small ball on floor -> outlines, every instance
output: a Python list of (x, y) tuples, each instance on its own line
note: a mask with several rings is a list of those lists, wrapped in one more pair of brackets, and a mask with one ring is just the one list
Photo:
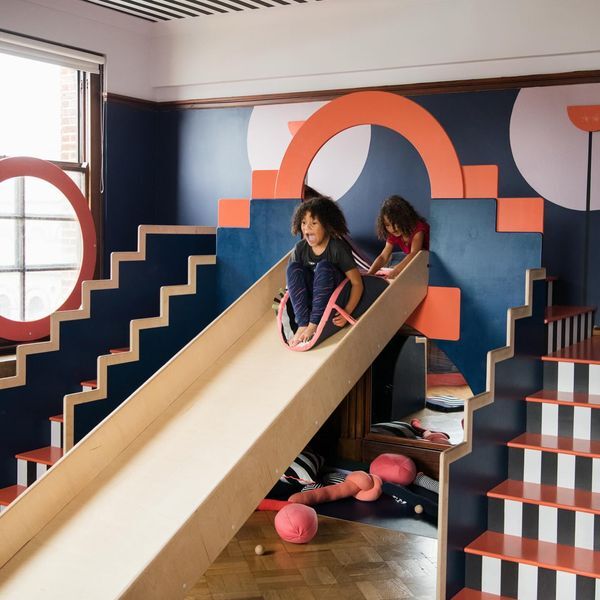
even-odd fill
[(255, 548), (255, 554), (260, 556), (264, 554), (264, 548), (262, 545), (258, 544)]

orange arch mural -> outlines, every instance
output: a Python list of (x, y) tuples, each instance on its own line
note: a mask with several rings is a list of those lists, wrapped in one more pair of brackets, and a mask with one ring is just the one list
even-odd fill
[(360, 125), (378, 125), (394, 130), (411, 142), (423, 160), (429, 176), (432, 198), (464, 198), (464, 187), (462, 169), (452, 142), (442, 127), (430, 113), (409, 99), (387, 92), (372, 91), (351, 93), (336, 99), (321, 108), (305, 122), (293, 138), (283, 158), (277, 179), (275, 191), (275, 198), (300, 198), (304, 181), (310, 164), (322, 146), (337, 134), (352, 127)]

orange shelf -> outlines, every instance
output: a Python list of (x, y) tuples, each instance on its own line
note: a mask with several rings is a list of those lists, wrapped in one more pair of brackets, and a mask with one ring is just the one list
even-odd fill
[(537, 540), (487, 531), (464, 549), (466, 553), (497, 558), (502, 560), (527, 564), (543, 568), (568, 572), (588, 577), (600, 578), (600, 552), (559, 544), (544, 542)]
[(11, 486), (0, 489), (0, 506), (7, 506), (13, 501), (22, 493), (26, 490), (26, 486), (16, 485)]
[(128, 352), (130, 351), (130, 348), (128, 347), (125, 347), (121, 348), (117, 348), (111, 349), (108, 351), (112, 354), (116, 354)]
[(546, 356), (542, 356), (542, 360), (547, 361), (554, 361), (569, 362), (589, 364), (600, 364), (600, 336), (593, 336), (575, 344), (564, 348)]
[(488, 497), (510, 500), (527, 503), (553, 507), (561, 509), (600, 514), (600, 494), (581, 489), (572, 489), (513, 480), (506, 480), (488, 492)]
[(465, 588), (452, 598), (452, 600), (515, 600), (504, 596), (500, 596), (475, 590), (469, 588)]
[(26, 461), (39, 463), (51, 466), (61, 458), (63, 454), (63, 450), (60, 448), (50, 446), (14, 455), (18, 459), (26, 460)]
[(557, 453), (563, 453), (576, 455), (585, 457), (600, 458), (600, 441), (579, 439), (566, 437), (562, 437), (530, 433), (526, 433), (519, 436), (507, 444), (509, 447), (531, 449)]
[(574, 316), (581, 315), (595, 310), (595, 307), (591, 306), (548, 306), (545, 310), (545, 324)]
[(532, 402), (584, 407), (589, 408), (600, 408), (600, 395), (593, 394), (589, 394), (582, 392), (568, 392), (552, 390), (542, 390), (526, 398), (527, 402)]

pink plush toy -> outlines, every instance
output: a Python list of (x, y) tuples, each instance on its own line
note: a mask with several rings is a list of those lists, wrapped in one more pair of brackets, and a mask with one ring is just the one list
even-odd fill
[(356, 471), (348, 475), (344, 482), (293, 494), (288, 500), (293, 503), (308, 505), (318, 504), (337, 500), (350, 497), (354, 497), (359, 500), (364, 501), (373, 501), (378, 499), (382, 492), (382, 480), (377, 476), (372, 476), (362, 471)]
[(280, 509), (275, 518), (274, 523), (276, 531), (283, 540), (288, 542), (300, 544), (310, 542), (317, 533), (318, 525), (318, 520), (316, 512), (313, 508), (300, 504), (289, 504)]
[(378, 476), (385, 482), (393, 483), (406, 486), (411, 484), (415, 479), (417, 471), (415, 464), (411, 459), (405, 456), (396, 454), (386, 453), (378, 456), (370, 465), (370, 471), (371, 475)]

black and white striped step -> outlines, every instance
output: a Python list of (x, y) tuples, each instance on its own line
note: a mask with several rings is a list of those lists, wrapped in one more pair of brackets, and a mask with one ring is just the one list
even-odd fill
[(466, 585), (471, 588), (480, 590), (484, 592), (522, 600), (600, 600), (600, 587), (598, 579), (574, 573), (545, 568), (538, 565), (506, 560), (495, 557), (470, 554), (466, 555)]
[(572, 402), (568, 404), (550, 400), (540, 402), (532, 396), (528, 398), (527, 407), (527, 432), (551, 436), (569, 437), (587, 440), (600, 440), (600, 405), (586, 403), (582, 402), (578, 403)]
[(488, 498), (488, 529), (503, 534), (539, 540), (546, 542), (562, 544), (590, 550), (600, 550), (600, 515), (588, 512), (567, 509), (508, 499)]
[(509, 447), (509, 466), (508, 473), (509, 479), (523, 481), (529, 483), (549, 485), (572, 489), (581, 489), (600, 493), (600, 458), (596, 457), (555, 452), (550, 450), (546, 451), (538, 448)]
[(544, 389), (549, 390), (556, 390), (564, 392), (572, 392), (600, 395), (600, 364), (590, 364), (574, 362), (546, 360), (544, 356)]

